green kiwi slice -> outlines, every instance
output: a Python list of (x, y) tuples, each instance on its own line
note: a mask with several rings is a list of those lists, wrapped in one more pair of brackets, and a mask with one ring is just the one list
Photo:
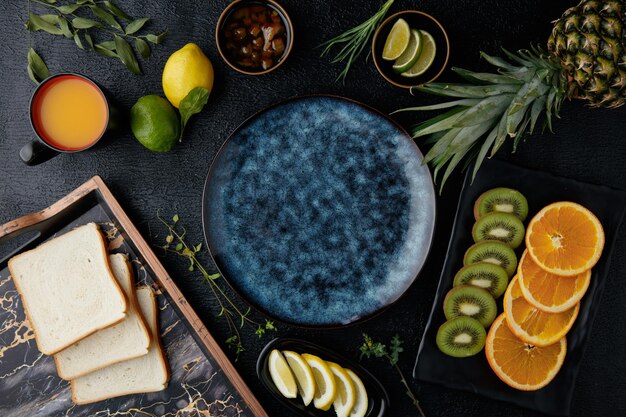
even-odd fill
[(500, 297), (505, 291), (508, 285), (508, 274), (501, 266), (484, 262), (479, 262), (461, 268), (454, 277), (454, 286), (469, 285), (487, 290), (494, 298)]
[(500, 187), (489, 190), (480, 195), (476, 201), (474, 207), (474, 214), (476, 221), (486, 214), (494, 212), (501, 212), (515, 215), (523, 222), (526, 218), (528, 214), (528, 203), (526, 198), (523, 194), (516, 190), (509, 188)]
[(502, 242), (514, 249), (518, 248), (524, 239), (525, 233), (525, 228), (521, 220), (516, 216), (512, 214), (496, 212), (492, 212), (483, 216), (475, 223), (472, 232), (475, 243), (486, 240), (497, 240)]
[(447, 321), (439, 327), (436, 337), (436, 342), (441, 352), (449, 356), (460, 358), (472, 356), (478, 353), (484, 348), (486, 336), (485, 328), (476, 320), (465, 316), (461, 316), (454, 319)]
[(467, 285), (455, 286), (449, 291), (444, 300), (444, 314), (448, 320), (461, 316), (465, 316), (470, 317), (480, 322), (482, 326), (487, 327), (495, 320), (497, 309), (496, 302), (489, 292), (483, 289)]
[(465, 266), (481, 262), (494, 264), (502, 267), (510, 277), (515, 273), (518, 261), (514, 251), (507, 245), (499, 241), (488, 240), (488, 241), (479, 242), (471, 246), (466, 252), (464, 258), (464, 264)]

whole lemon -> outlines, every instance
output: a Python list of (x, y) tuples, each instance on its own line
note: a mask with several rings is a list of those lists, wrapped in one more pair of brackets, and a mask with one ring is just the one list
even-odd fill
[(195, 43), (188, 43), (182, 48), (171, 55), (165, 65), (162, 76), (162, 84), (165, 95), (170, 102), (174, 107), (178, 108), (181, 100), (195, 87), (204, 87), (211, 93), (214, 80), (214, 73), (212, 65), (209, 59)]
[(160, 96), (151, 95), (141, 97), (131, 109), (130, 114), (130, 119), (131, 129), (134, 135), (140, 143), (150, 150), (158, 152), (166, 152), (172, 149), (179, 138), (180, 132), (180, 121), (176, 111), (168, 101)]

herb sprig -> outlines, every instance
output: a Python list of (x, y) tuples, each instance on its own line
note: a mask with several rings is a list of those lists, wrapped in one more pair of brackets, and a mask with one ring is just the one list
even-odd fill
[[(323, 57), (329, 53), (333, 47), (342, 47), (331, 61), (333, 63), (347, 62), (335, 81), (342, 80), (344, 83), (347, 75), (358, 56), (360, 55), (368, 43), (371, 37), (376, 30), (387, 13), (388, 10), (394, 2), (394, 0), (388, 0), (374, 15), (364, 22), (357, 26), (348, 30), (340, 35), (321, 44), (324, 49), (321, 55)], [(371, 50), (369, 50), (366, 61), (371, 54)]]
[[(134, 50), (130, 43), (132, 42), (137, 52), (145, 59), (149, 58), (151, 51), (149, 43), (158, 44), (165, 39), (167, 32), (156, 34), (148, 33), (141, 35), (137, 34), (151, 20), (147, 17), (134, 18), (129, 15), (111, 1), (81, 0), (60, 5), (57, 0), (28, 0), (28, 18), (24, 25), (29, 32), (28, 45), (28, 70), (29, 76), (36, 84), (48, 75), (48, 68), (44, 62), (31, 46), (30, 32), (39, 31), (58, 36), (73, 39), (78, 48), (85, 50), (92, 50), (100, 55), (119, 59), (133, 74), (141, 74), (142, 72)], [(31, 13), (31, 2), (36, 4), (48, 13), (42, 14)], [(109, 40), (97, 42), (94, 38), (98, 32), (107, 36)]]
[(189, 263), (189, 272), (199, 271), (208, 285), (220, 308), (217, 317), (222, 317), (227, 321), (231, 335), (225, 341), (226, 345), (234, 351), (237, 360), (240, 354), (245, 351), (240, 330), (248, 325), (259, 338), (269, 331), (276, 331), (277, 329), (273, 321), (266, 319), (264, 323), (257, 322), (250, 317), (251, 309), (249, 305), (245, 311), (234, 303), (217, 281), (222, 275), (218, 273), (210, 274), (197, 258), (197, 254), (202, 251), (202, 242), (195, 245), (188, 244), (186, 239), (187, 235), (186, 229), (180, 225), (180, 217), (176, 213), (172, 218), (170, 223), (157, 214), (158, 218), (166, 228), (168, 233), (165, 238), (164, 244), (158, 246), (169, 253), (173, 253), (186, 259)]
[(365, 357), (368, 358), (382, 358), (386, 359), (399, 375), (400, 381), (404, 386), (406, 390), (406, 394), (411, 400), (413, 404), (417, 409), (421, 417), (425, 417), (425, 415), (416, 396), (412, 391), (403, 373), (398, 365), (399, 357), (404, 350), (402, 346), (403, 342), (397, 334), (390, 341), (389, 347), (381, 342), (375, 342), (371, 337), (366, 334), (363, 334), (364, 341), (363, 342), (359, 349), (361, 358)]

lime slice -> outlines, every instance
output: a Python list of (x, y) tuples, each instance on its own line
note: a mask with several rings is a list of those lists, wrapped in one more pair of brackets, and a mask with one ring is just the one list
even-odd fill
[(436, 52), (436, 45), (433, 37), (427, 31), (420, 30), (422, 42), (422, 50), (418, 59), (412, 67), (405, 72), (401, 73), (402, 76), (412, 78), (423, 74), (428, 70), (434, 61)]
[(298, 391), (302, 399), (305, 406), (308, 406), (314, 398), (316, 386), (313, 373), (310, 367), (307, 363), (298, 353), (291, 351), (284, 351), (282, 352), (288, 363), (295, 377), (298, 387)]
[(407, 48), (412, 37), (410, 28), (408, 24), (404, 19), (400, 18), (393, 26), (386, 40), (382, 55), (382, 59), (392, 61), (398, 59), (404, 52)]
[(275, 349), (270, 353), (269, 360), (269, 369), (270, 375), (276, 387), (285, 398), (296, 398), (298, 392), (296, 382), (290, 367), (280, 351)]
[(393, 66), (394, 71), (401, 73), (406, 71), (413, 67), (419, 58), (421, 53), (423, 44), (421, 39), (421, 35), (419, 31), (411, 28), (411, 38), (408, 46), (404, 52), (396, 61)]

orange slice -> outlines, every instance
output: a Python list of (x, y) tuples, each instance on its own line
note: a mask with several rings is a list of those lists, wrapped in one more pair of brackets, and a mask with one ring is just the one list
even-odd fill
[(575, 321), (579, 310), (579, 302), (572, 308), (564, 312), (558, 313), (546, 313), (536, 308), (532, 305), (523, 297), (518, 277), (515, 275), (505, 294), (503, 302), (508, 327), (522, 341), (533, 345), (543, 347), (556, 343), (565, 336)]
[(522, 293), (525, 299), (536, 308), (549, 313), (559, 313), (568, 310), (576, 305), (582, 298), (586, 292), (589, 286), (591, 275), (591, 270), (588, 270), (578, 275), (571, 277), (563, 277), (549, 273), (540, 268), (525, 251), (521, 257), (518, 269), (518, 278)]
[(504, 312), (494, 322), (491, 327), (486, 339), (485, 353), (490, 366), (499, 378), (508, 385), (519, 390), (528, 391), (538, 390), (551, 382), (560, 370), (566, 354), (566, 339), (562, 338), (558, 343), (545, 347), (538, 347), (525, 343), (517, 338), (510, 330), (506, 323), (506, 318)]
[(529, 223), (526, 236), (526, 245), (533, 260), (543, 269), (555, 275), (568, 276), (578, 275), (592, 268), (600, 258), (603, 248), (605, 239), (602, 225), (593, 213), (581, 205), (570, 202), (557, 202), (544, 207)]

